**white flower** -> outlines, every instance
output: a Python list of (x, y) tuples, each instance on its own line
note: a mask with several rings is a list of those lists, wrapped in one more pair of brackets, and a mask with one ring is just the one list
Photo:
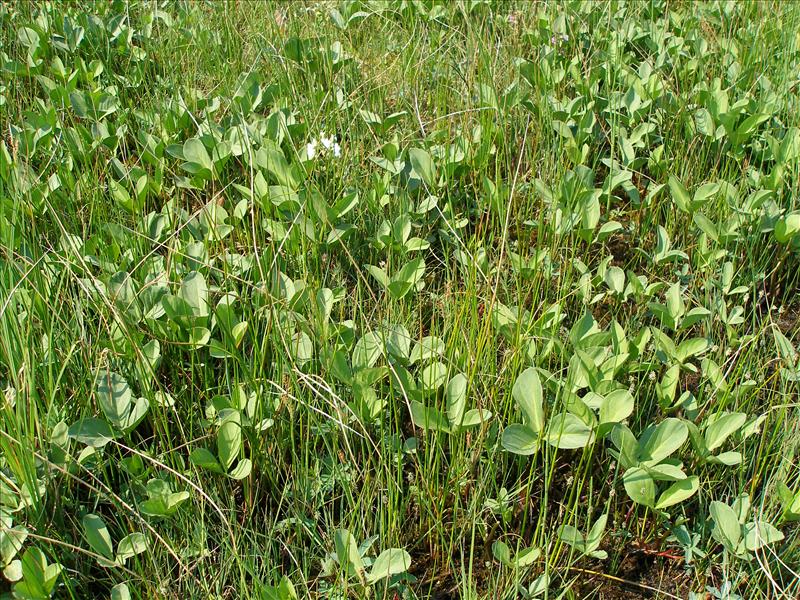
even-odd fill
[(341, 156), (341, 148), (339, 144), (338, 143), (334, 143), (333, 147), (333, 151), (334, 157), (338, 157), (337, 158)]
[(330, 150), (335, 145), (335, 139), (332, 137), (326, 137), (325, 132), (321, 132), (320, 137), (320, 141), (322, 145), (326, 150)]
[(306, 152), (309, 159), (313, 159), (316, 153), (316, 147), (318, 143), (316, 139), (314, 139), (306, 145)]

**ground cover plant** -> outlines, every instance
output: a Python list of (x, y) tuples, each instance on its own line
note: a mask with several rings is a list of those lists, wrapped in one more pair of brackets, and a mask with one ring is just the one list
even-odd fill
[(796, 598), (800, 593), (800, 404), (800, 123), (800, 10), (791, 2), (507, 2), (476, 0), (352, 0), (286, 3), (150, 2), (10, 2), (0, 6), (0, 596), (11, 598), (486, 598)]

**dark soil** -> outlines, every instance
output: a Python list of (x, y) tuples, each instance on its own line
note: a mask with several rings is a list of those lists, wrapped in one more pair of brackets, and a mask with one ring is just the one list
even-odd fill
[(574, 570), (579, 577), (576, 587), (580, 598), (595, 598), (606, 600), (663, 599), (677, 597), (686, 598), (691, 590), (688, 580), (678, 561), (660, 558), (638, 551), (634, 551), (624, 559), (617, 574), (613, 577), (602, 573), (602, 564), (593, 570), (596, 574)]

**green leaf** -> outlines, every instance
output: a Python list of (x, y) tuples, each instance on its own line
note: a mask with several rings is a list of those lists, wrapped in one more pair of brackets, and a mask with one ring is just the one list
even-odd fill
[(447, 417), (452, 426), (457, 428), (461, 426), (463, 421), (466, 403), (468, 381), (464, 374), (456, 374), (448, 383), (445, 392), (447, 407)]
[(252, 468), (252, 464), (250, 459), (242, 459), (237, 463), (236, 467), (228, 473), (229, 477), (235, 480), (241, 480), (246, 478), (250, 475)]
[(548, 431), (546, 437), (547, 442), (553, 446), (560, 449), (572, 449), (583, 448), (593, 440), (594, 436), (592, 429), (576, 415), (568, 412), (564, 412), (554, 416), (549, 420)]
[(427, 407), (418, 401), (413, 401), (410, 407), (412, 420), (415, 425), (425, 430), (448, 432), (451, 430), (450, 424), (438, 410), (432, 407)]
[(617, 457), (623, 468), (627, 469), (633, 467), (637, 462), (637, 452), (638, 444), (636, 438), (627, 426), (623, 424), (615, 424), (612, 428), (609, 436), (612, 442), (618, 451)]
[(492, 545), (492, 553), (494, 557), (504, 565), (511, 568), (513, 565), (511, 558), (511, 551), (507, 544), (500, 540), (496, 540)]
[(364, 570), (364, 566), (359, 551), (357, 542), (351, 533), (345, 529), (340, 529), (335, 532), (334, 539), (337, 563), (345, 570), (348, 577), (359, 577)]
[(300, 182), (289, 164), (280, 148), (272, 142), (259, 149), (256, 154), (255, 158), (258, 165), (268, 171), (279, 185), (289, 190), (297, 190)]
[(783, 512), (783, 519), (790, 521), (795, 521), (800, 520), (800, 490), (796, 493), (791, 490), (783, 481), (778, 484), (778, 495), (779, 495)]
[(732, 510), (736, 513), (740, 525), (744, 525), (750, 512), (751, 502), (749, 494), (745, 493), (740, 493), (736, 498), (731, 506)]
[(440, 338), (433, 336), (427, 336), (415, 344), (409, 356), (409, 363), (414, 364), (418, 362), (426, 362), (444, 354), (445, 350), (444, 342)]
[(559, 528), (558, 533), (559, 539), (565, 543), (573, 547), (580, 552), (583, 553), (585, 549), (585, 542), (583, 534), (578, 529), (573, 526), (565, 524)]
[(708, 462), (715, 464), (719, 464), (727, 466), (734, 466), (742, 463), (742, 453), (731, 451), (729, 452), (724, 452), (708, 458)]
[(699, 476), (692, 476), (675, 482), (661, 494), (655, 508), (661, 510), (684, 501), (694, 495), (699, 489)]
[(309, 335), (304, 331), (299, 331), (293, 335), (290, 344), (290, 349), (297, 365), (301, 367), (313, 359), (314, 351), (314, 345)]
[(679, 283), (674, 283), (668, 290), (666, 294), (666, 304), (669, 315), (676, 324), (685, 312), (685, 307)]
[(189, 343), (192, 349), (199, 349), (207, 345), (211, 337), (211, 333), (209, 329), (205, 327), (192, 327), (189, 333)]
[(94, 418), (84, 418), (70, 426), (68, 431), (70, 437), (88, 446), (96, 448), (101, 448), (114, 439), (115, 435), (113, 431), (106, 421)]
[(420, 378), (420, 387), (429, 394), (437, 391), (445, 383), (447, 375), (447, 366), (441, 362), (434, 362), (423, 369)]
[(625, 273), (620, 267), (612, 266), (607, 268), (605, 273), (604, 280), (609, 289), (616, 294), (623, 294), (625, 287)]
[(543, 405), (543, 393), (541, 383), (537, 371), (534, 367), (529, 367), (517, 378), (512, 389), (512, 395), (523, 413), (525, 417), (525, 422), (531, 430), (538, 433), (544, 429), (545, 419)]
[(135, 402), (131, 408), (126, 420), (123, 424), (122, 429), (123, 433), (127, 433), (134, 429), (144, 418), (149, 408), (149, 399), (140, 396)]
[(791, 342), (780, 330), (777, 326), (773, 326), (773, 335), (777, 346), (778, 352), (782, 360), (790, 367), (794, 367), (800, 359), (800, 355)]
[(12, 560), (21, 549), (28, 535), (28, 530), (22, 526), (10, 527), (12, 521), (10, 517), (6, 517), (6, 512), (0, 513), (0, 524), (3, 528), (0, 532), (0, 566), (4, 567), (10, 564)]
[(413, 260), (402, 267), (392, 278), (391, 282), (388, 287), (389, 292), (397, 299), (404, 297), (417, 283), (423, 277), (425, 270), (425, 262), (421, 257)]
[(635, 502), (650, 507), (654, 506), (656, 489), (655, 483), (648, 473), (643, 468), (636, 467), (627, 470), (623, 476), (623, 483), (628, 496)]
[(119, 583), (112, 588), (111, 593), (111, 600), (130, 600), (131, 598), (130, 592), (128, 586), (124, 583)]
[(184, 300), (191, 309), (194, 315), (198, 317), (205, 317), (209, 315), (208, 296), (208, 287), (205, 279), (203, 275), (196, 271), (191, 271), (182, 281), (179, 292), (179, 297)]
[(588, 553), (594, 551), (599, 546), (607, 524), (608, 514), (602, 514), (595, 522), (586, 537), (586, 552)]
[(28, 600), (38, 600), (50, 598), (57, 579), (62, 569), (61, 565), (57, 564), (48, 565), (44, 554), (38, 547), (30, 547), (22, 557), (20, 563), (23, 581), (16, 584), (14, 588), (14, 596)]
[(687, 212), (691, 212), (691, 200), (688, 191), (678, 179), (674, 175), (670, 175), (668, 179), (668, 183), (673, 200), (680, 210)]
[(383, 351), (383, 342), (380, 335), (371, 331), (367, 331), (356, 343), (353, 349), (351, 359), (352, 366), (354, 370), (359, 370), (373, 367), (382, 355)]
[(713, 222), (702, 213), (698, 212), (693, 215), (693, 221), (698, 227), (702, 231), (715, 242), (719, 242), (719, 233)]
[(212, 452), (205, 448), (199, 448), (192, 451), (189, 457), (190, 462), (191, 462), (197, 466), (222, 475), (224, 472), (222, 467)]
[(131, 197), (131, 196), (125, 186), (109, 178), (108, 181), (109, 188), (113, 199), (123, 208), (127, 211), (134, 214), (142, 209), (143, 204)]
[(774, 231), (774, 235), (777, 241), (784, 244), (788, 242), (797, 235), (800, 234), (800, 212), (793, 212), (778, 220), (775, 225)]
[(379, 267), (372, 265), (365, 265), (366, 269), (374, 279), (380, 283), (383, 288), (387, 289), (390, 283), (389, 277), (385, 271)]
[(121, 375), (105, 369), (98, 374), (96, 393), (96, 398), (101, 409), (111, 423), (119, 429), (123, 429), (128, 416), (131, 410), (131, 402), (132, 394), (127, 382)]
[(404, 549), (394, 548), (385, 550), (376, 558), (372, 565), (371, 571), (367, 577), (367, 581), (372, 584), (382, 579), (407, 571), (411, 564), (411, 557)]
[(147, 545), (145, 536), (141, 533), (136, 532), (128, 535), (121, 540), (120, 541), (117, 547), (116, 561), (120, 564), (123, 564), (130, 558), (146, 551)]
[(712, 533), (715, 539), (731, 551), (735, 550), (741, 538), (741, 528), (737, 514), (731, 507), (724, 503), (717, 501), (713, 501), (710, 506), (710, 511), (711, 517), (714, 521), (714, 526)]
[(222, 423), (217, 434), (217, 446), (219, 461), (226, 472), (238, 457), (241, 449), (242, 436), (241, 421), (241, 416), (239, 411), (234, 409), (225, 409), (221, 414)]
[(632, 395), (626, 390), (616, 390), (607, 394), (600, 405), (599, 414), (599, 420), (601, 424), (612, 423), (618, 423), (626, 419), (632, 414), (634, 406), (634, 400)]
[(526, 425), (516, 424), (511, 424), (503, 432), (501, 441), (503, 448), (512, 453), (520, 455), (531, 455), (536, 452), (539, 446), (539, 432), (534, 432), (531, 428)]
[(85, 537), (90, 546), (95, 553), (110, 560), (113, 558), (113, 544), (105, 523), (101, 517), (95, 514), (90, 513), (83, 517), (82, 522)]
[(766, 521), (755, 520), (744, 526), (745, 546), (749, 552), (755, 551), (767, 545), (780, 541), (784, 539), (784, 534)]
[(18, 28), (17, 33), (17, 39), (19, 43), (27, 49), (29, 53), (33, 53), (33, 51), (37, 49), (40, 43), (40, 35), (32, 28), (23, 26)]
[(514, 557), (514, 564), (519, 568), (523, 568), (532, 564), (541, 556), (541, 550), (536, 547), (529, 547), (517, 553)]
[(746, 139), (754, 132), (758, 125), (766, 121), (770, 118), (770, 114), (766, 113), (754, 113), (745, 119), (736, 129), (736, 135)]
[(182, 297), (166, 294), (161, 299), (161, 303), (165, 313), (170, 320), (176, 323), (183, 329), (187, 329), (191, 328), (191, 322), (193, 318), (193, 309)]
[(683, 363), (690, 358), (703, 353), (707, 351), (712, 346), (706, 338), (691, 338), (680, 343), (676, 350), (676, 355), (679, 361)]
[(202, 141), (197, 138), (191, 138), (186, 140), (183, 146), (183, 156), (186, 161), (190, 163), (194, 163), (198, 165), (202, 168), (208, 170), (210, 175), (213, 168), (213, 163)]
[(461, 428), (468, 428), (477, 426), (491, 419), (492, 415), (490, 411), (483, 409), (469, 409), (465, 414), (461, 424)]
[(679, 463), (669, 462), (673, 459), (668, 459), (667, 461), (657, 464), (649, 466), (645, 466), (645, 468), (653, 479), (657, 481), (674, 481), (686, 479), (686, 475), (682, 469), (682, 465)]
[(680, 378), (680, 365), (675, 364), (666, 371), (661, 381), (657, 384), (656, 389), (657, 395), (659, 399), (659, 403), (662, 408), (667, 408), (671, 406), (674, 400)]
[(693, 208), (698, 208), (716, 195), (720, 189), (720, 183), (716, 182), (701, 185), (695, 192), (692, 199), (692, 204)]
[(528, 587), (528, 597), (532, 599), (545, 594), (550, 586), (550, 579), (549, 575), (545, 573), (536, 578)]
[(681, 447), (688, 437), (688, 428), (679, 418), (667, 418), (656, 426), (649, 426), (643, 434), (638, 446), (638, 460), (643, 463), (654, 464), (660, 462)]
[(729, 436), (742, 427), (747, 419), (746, 413), (727, 413), (715, 419), (705, 430), (705, 443), (708, 450), (712, 451), (722, 445)]
[(435, 188), (436, 180), (435, 166), (431, 157), (425, 150), (417, 148), (411, 148), (408, 152), (411, 165), (414, 170), (425, 183), (429, 189)]

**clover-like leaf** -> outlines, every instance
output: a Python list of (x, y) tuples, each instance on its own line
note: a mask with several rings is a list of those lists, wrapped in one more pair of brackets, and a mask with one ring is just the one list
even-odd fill
[(240, 411), (233, 409), (224, 409), (220, 414), (221, 425), (217, 434), (217, 448), (219, 461), (226, 472), (238, 457), (241, 449), (242, 439), (241, 416)]
[(741, 526), (736, 512), (729, 506), (723, 502), (713, 501), (710, 506), (710, 514), (715, 523), (711, 533), (717, 541), (721, 543), (730, 551), (735, 551), (741, 538)]
[(458, 374), (450, 379), (446, 387), (445, 394), (447, 409), (447, 417), (451, 425), (456, 428), (461, 426), (464, 418), (466, 404), (467, 390), (467, 377), (463, 374)]
[(582, 448), (589, 444), (594, 438), (594, 434), (591, 427), (590, 427), (578, 417), (571, 413), (566, 412), (555, 415), (549, 421), (546, 437), (547, 442), (553, 446), (560, 449), (573, 449)]
[(403, 549), (395, 548), (391, 548), (383, 551), (375, 560), (367, 577), (368, 583), (373, 583), (400, 573), (407, 571), (411, 564), (411, 558), (408, 552)]
[(136, 532), (128, 535), (121, 539), (117, 546), (116, 557), (116, 563), (123, 564), (129, 559), (147, 550), (147, 544), (145, 536), (142, 533)]
[(412, 401), (411, 406), (411, 415), (414, 425), (425, 430), (447, 432), (451, 432), (451, 425), (445, 417), (434, 407), (427, 407), (419, 401)]
[(433, 160), (428, 152), (419, 148), (412, 148), (408, 151), (411, 165), (418, 176), (424, 181), (428, 188), (433, 189), (436, 183), (436, 172)]
[(529, 426), (520, 424), (510, 424), (503, 432), (501, 442), (504, 449), (515, 454), (522, 455), (532, 455), (538, 450), (540, 441), (540, 433), (532, 430)]
[(82, 521), (85, 537), (90, 546), (95, 553), (109, 560), (113, 559), (113, 546), (111, 538), (104, 520), (98, 515), (90, 513), (84, 516)]
[(69, 427), (68, 433), (70, 437), (88, 446), (96, 448), (101, 448), (114, 439), (116, 435), (106, 421), (94, 418), (83, 418)]
[(727, 438), (742, 427), (748, 418), (745, 413), (726, 413), (714, 419), (705, 431), (705, 445), (709, 451), (713, 451), (724, 443)]
[(654, 508), (661, 510), (682, 502), (694, 495), (699, 489), (699, 477), (692, 476), (675, 482), (660, 495), (658, 501)]
[(348, 577), (360, 577), (365, 568), (360, 554), (357, 542), (351, 533), (345, 529), (338, 529), (334, 536), (336, 559), (340, 567), (344, 570)]
[(540, 379), (538, 375), (537, 370), (533, 367), (529, 367), (517, 378), (512, 389), (512, 395), (523, 413), (525, 417), (525, 422), (529, 429), (535, 432), (541, 432), (544, 428), (545, 422), (543, 402), (543, 393)]
[(655, 482), (644, 468), (634, 467), (627, 470), (623, 476), (623, 483), (628, 496), (635, 502), (650, 507), (654, 506), (656, 490)]
[(780, 541), (784, 539), (784, 534), (779, 530), (768, 522), (761, 520), (754, 520), (744, 526), (744, 539), (746, 549), (751, 552), (756, 551), (765, 546)]
[(648, 427), (643, 434), (638, 445), (638, 458), (642, 463), (655, 464), (666, 458), (682, 446), (688, 437), (688, 427), (678, 418), (668, 418), (657, 425)]

